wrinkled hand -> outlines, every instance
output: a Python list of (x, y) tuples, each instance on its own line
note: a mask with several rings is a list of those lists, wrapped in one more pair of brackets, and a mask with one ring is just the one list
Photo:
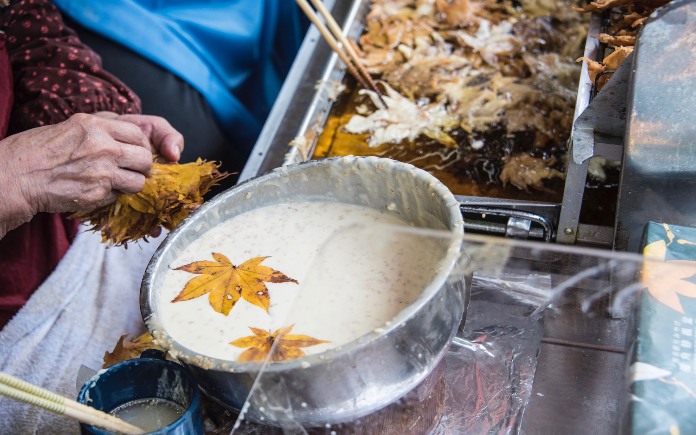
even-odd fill
[(161, 117), (148, 115), (130, 114), (119, 115), (112, 112), (97, 112), (95, 116), (127, 122), (137, 125), (148, 139), (153, 153), (157, 153), (169, 161), (174, 162), (178, 161), (184, 146), (184, 138), (178, 131), (171, 126), (167, 120)]
[[(141, 130), (149, 139), (152, 153), (157, 153), (171, 162), (178, 162), (184, 147), (184, 140), (183, 135), (173, 128), (167, 120), (161, 117), (148, 115), (130, 114), (121, 115), (111, 112), (97, 112), (96, 116), (119, 120), (132, 123), (138, 126)], [(161, 233), (161, 227), (158, 227), (151, 232), (151, 237), (158, 237)]]
[(5, 189), (4, 200), (0, 207), (0, 239), (8, 231), (31, 219), (37, 212), (62, 212), (89, 211), (114, 201), (118, 192), (133, 193), (141, 190), (152, 165), (152, 146), (169, 160), (177, 160), (184, 143), (180, 136), (163, 118), (135, 115), (127, 115), (114, 117), (77, 114), (59, 124), (37, 128), (8, 137), (0, 142), (0, 185)]

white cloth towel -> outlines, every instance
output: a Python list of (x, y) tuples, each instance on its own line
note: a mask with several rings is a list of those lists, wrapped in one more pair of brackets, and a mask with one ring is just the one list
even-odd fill
[[(37, 290), (25, 305), (0, 332), (0, 370), (73, 399), (77, 398), (76, 380), (81, 364), (97, 370), (101, 367), (104, 353), (112, 349), (122, 334), (138, 334), (143, 328), (139, 307), (139, 290), (142, 277), (149, 260), (163, 238), (151, 239), (149, 243), (131, 244), (127, 250), (121, 247), (106, 248), (100, 241), (100, 235), (82, 229), (56, 269)], [(79, 433), (79, 425), (70, 419), (0, 396), (0, 434), (66, 434)]]

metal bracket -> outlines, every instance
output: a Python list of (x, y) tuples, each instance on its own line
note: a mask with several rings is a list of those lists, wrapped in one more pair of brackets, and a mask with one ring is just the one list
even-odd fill
[(587, 175), (589, 159), (594, 156), (602, 156), (610, 160), (621, 160), (623, 152), (623, 139), (626, 121), (626, 97), (628, 90), (633, 56), (629, 55), (600, 92), (589, 104), (575, 120), (571, 137), (570, 156), (566, 176), (565, 188), (559, 221), (557, 239), (558, 243), (575, 244), (578, 240), (578, 228)]
[[(464, 226), (465, 230), (476, 232), (522, 239), (536, 239), (548, 242), (553, 241), (554, 236), (553, 225), (547, 218), (533, 213), (518, 210), (464, 205), (460, 203), (460, 209), (464, 218)], [(489, 215), (507, 218), (507, 222), (495, 222), (483, 220)], [(480, 215), (482, 219), (473, 219), (470, 215)]]

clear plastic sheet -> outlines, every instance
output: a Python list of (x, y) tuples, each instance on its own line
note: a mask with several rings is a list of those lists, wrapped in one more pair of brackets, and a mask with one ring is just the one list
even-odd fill
[[(503, 274), (499, 277), (479, 276), (474, 272), (467, 319), (464, 329), (454, 338), (446, 356), (446, 392), (445, 405), (438, 423), (433, 430), (432, 434), (468, 433), (475, 434), (488, 433), (509, 434), (518, 432), (521, 425), (524, 409), (530, 397), (543, 326), (539, 315), (530, 316), (539, 304), (523, 304), (519, 300), (528, 301), (525, 291), (527, 287), (550, 291), (550, 283), (547, 276), (533, 274), (526, 277), (518, 275)], [(517, 292), (515, 284), (519, 285), (524, 289)]]
[[(280, 347), (276, 343), (257, 372), (241, 413), (225, 412), (227, 421), (210, 429), (210, 433), (267, 434), (369, 434), (532, 433), (525, 425), (525, 415), (531, 403), (541, 401), (543, 387), (534, 382), (541, 351), (550, 344), (578, 348), (581, 353), (606, 350), (622, 360), (619, 370), (609, 375), (620, 386), (629, 386), (628, 371), (635, 328), (635, 313), (641, 290), (662, 276), (672, 276), (681, 265), (655, 264), (637, 255), (475, 236), (456, 237), (447, 232), (378, 225), (368, 228), (350, 228), (334, 235), (322, 248), (303, 283), (294, 304), (280, 324), (294, 324), (297, 313), (318, 296), (316, 284), (329, 282), (337, 276), (346, 280), (345, 270), (330, 262), (347, 240), (363, 240), (370, 249), (383, 250), (410, 238), (419, 246), (440, 246), (442, 258), (432, 280), (438, 284), (391, 321), (351, 343), (293, 361), (272, 362)], [(419, 320), (428, 324), (423, 329), (408, 323), (427, 311), (428, 303), (444, 299), (448, 303), (436, 306), (436, 312)], [(626, 410), (629, 394), (622, 388), (609, 399), (624, 403), (616, 407)], [(615, 412), (608, 431), (615, 432), (627, 414)], [(621, 333), (607, 339), (605, 324), (621, 325)], [(453, 319), (447, 311), (463, 310), (463, 319)], [(589, 400), (578, 392), (577, 403), (594, 406)], [(573, 367), (556, 366), (549, 370), (572, 371)], [(645, 282), (645, 270), (651, 270), (650, 282)], [(439, 273), (444, 270), (447, 278), (438, 281)], [(448, 339), (441, 345), (443, 334)]]
[[(520, 276), (505, 276), (498, 279), (487, 277), (480, 279), (474, 274), (472, 283), (469, 316), (463, 329), (458, 332), (443, 359), (423, 382), (396, 402), (377, 412), (352, 422), (333, 425), (321, 428), (306, 428), (307, 433), (345, 434), (352, 433), (374, 433), (387, 434), (420, 433), (444, 434), (461, 433), (517, 433), (521, 424), (523, 411), (531, 393), (542, 328), (539, 316), (529, 317), (535, 306), (515, 304), (517, 295), (510, 295), (513, 282), (523, 282), (532, 285), (536, 280), (540, 288), (549, 288), (549, 283), (535, 275), (524, 281)], [(248, 422), (239, 426), (236, 433), (255, 434), (268, 433), (269, 427)], [(283, 433), (282, 429), (276, 429), (277, 433)]]

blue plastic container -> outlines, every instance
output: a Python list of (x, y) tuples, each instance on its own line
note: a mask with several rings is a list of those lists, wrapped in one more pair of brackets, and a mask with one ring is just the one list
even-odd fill
[[(192, 435), (203, 434), (203, 422), (200, 403), (201, 399), (197, 384), (185, 367), (167, 360), (154, 358), (137, 358), (116, 364), (97, 374), (83, 386), (77, 398), (78, 402), (108, 413), (122, 405), (141, 399), (164, 399), (178, 404), (185, 410), (181, 416), (172, 423), (158, 430), (147, 433), (159, 435)], [(111, 433), (93, 426), (81, 424), (82, 434), (110, 435)]]

